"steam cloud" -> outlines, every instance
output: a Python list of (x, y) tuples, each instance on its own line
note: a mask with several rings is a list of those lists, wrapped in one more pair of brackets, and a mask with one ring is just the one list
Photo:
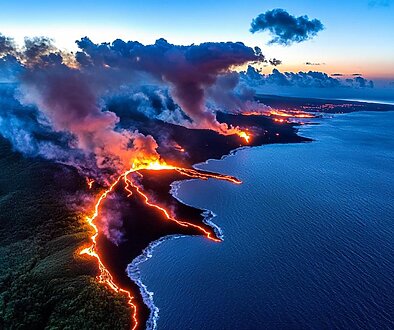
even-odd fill
[[(14, 146), (24, 152), (71, 163), (81, 168), (94, 166), (99, 170), (121, 171), (142, 159), (155, 160), (159, 158), (157, 151), (158, 145), (152, 136), (119, 128), (119, 116), (106, 108), (105, 98), (120, 92), (133, 91), (132, 100), (139, 107), (152, 112), (152, 103), (165, 102), (169, 106), (152, 115), (163, 120), (194, 128), (212, 129), (222, 134), (235, 134), (238, 129), (216, 121), (215, 110), (224, 105), (235, 112), (254, 95), (245, 89), (241, 91), (234, 91), (238, 81), (238, 73), (231, 77), (232, 68), (249, 63), (265, 61), (260, 49), (247, 47), (241, 42), (203, 43), (199, 45), (181, 46), (171, 44), (161, 38), (151, 45), (144, 45), (136, 41), (125, 41), (118, 39), (111, 43), (94, 44), (87, 36), (76, 42), (80, 50), (75, 55), (59, 51), (48, 38), (26, 38), (23, 48), (18, 48), (11, 38), (0, 35), (0, 77), (3, 82), (18, 82), (16, 93), (19, 102), (14, 100), (2, 109), (0, 124), (1, 133), (12, 141)], [(12, 98), (9, 91), (7, 97)], [(150, 91), (148, 85), (153, 86)]]
[(121, 70), (132, 74), (136, 72), (146, 74), (158, 84), (169, 84), (172, 97), (181, 108), (191, 121), (191, 127), (213, 129), (227, 135), (229, 128), (225, 125), (217, 122), (214, 114), (206, 106), (206, 93), (208, 88), (214, 85), (219, 75), (228, 71), (232, 67), (242, 65), (246, 63), (265, 60), (263, 55), (241, 43), (204, 43), (199, 45), (183, 46), (172, 45), (163, 39), (156, 40), (156, 44), (145, 46), (137, 42), (125, 42), (121, 40), (114, 41), (111, 45), (107, 44), (98, 45), (94, 44), (87, 38), (83, 38), (78, 44), (83, 52), (77, 54), (77, 59), (83, 68), (96, 67), (103, 67), (113, 72)]
[(268, 30), (273, 37), (269, 42), (269, 44), (274, 44), (289, 45), (292, 43), (299, 43), (312, 38), (317, 35), (317, 33), (324, 29), (324, 27), (320, 20), (316, 19), (310, 20), (307, 15), (296, 17), (291, 15), (286, 11), (282, 9), (273, 9), (257, 16), (252, 22), (250, 30), (252, 33), (261, 32)]
[[(320, 87), (351, 86), (361, 88), (372, 87), (372, 83), (359, 76), (343, 81), (338, 80), (320, 72), (281, 73), (276, 69), (269, 75), (263, 75), (251, 66), (243, 73), (236, 72), (235, 68), (256, 63), (268, 63), (275, 67), (282, 63), (277, 59), (266, 59), (259, 48), (250, 48), (239, 42), (203, 43), (199, 45), (178, 46), (161, 39), (150, 45), (144, 45), (136, 41), (125, 41), (118, 39), (110, 43), (94, 44), (87, 36), (77, 41), (79, 49), (74, 55), (58, 50), (49, 38), (27, 38), (22, 48), (17, 47), (13, 40), (0, 34), (0, 134), (9, 140), (16, 149), (30, 156), (38, 156), (72, 165), (88, 176), (108, 184), (112, 176), (130, 168), (133, 164), (160, 160), (158, 148), (180, 149), (178, 142), (168, 139), (162, 125), (157, 125), (157, 120), (196, 129), (209, 129), (225, 135), (238, 133), (240, 128), (217, 122), (216, 111), (235, 113), (246, 111), (267, 112), (267, 106), (254, 102), (255, 93), (254, 87), (269, 84), (284, 86), (316, 86)], [(122, 205), (116, 200), (111, 203), (114, 207), (106, 209), (99, 224), (104, 234), (115, 244), (123, 242), (122, 221), (117, 209)], [(162, 129), (157, 142), (149, 133), (155, 129), (155, 124)], [(131, 118), (126, 127), (120, 120)], [(302, 38), (290, 33), (290, 40)]]

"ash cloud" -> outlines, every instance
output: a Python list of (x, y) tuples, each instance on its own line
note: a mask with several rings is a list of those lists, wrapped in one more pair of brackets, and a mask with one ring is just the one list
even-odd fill
[(215, 116), (206, 106), (207, 101), (206, 96), (207, 89), (214, 85), (218, 76), (233, 67), (242, 65), (251, 62), (263, 61), (264, 57), (259, 49), (253, 49), (239, 42), (203, 43), (199, 45), (181, 46), (171, 44), (163, 39), (159, 39), (152, 45), (145, 46), (137, 42), (125, 42), (121, 40), (116, 40), (111, 44), (93, 44), (88, 38), (83, 38), (78, 44), (83, 52), (77, 53), (77, 59), (82, 68), (97, 67), (107, 67), (110, 71), (119, 70), (123, 72), (145, 74), (157, 84), (168, 85), (172, 97), (182, 110), (191, 120), (191, 127), (212, 129), (226, 135), (228, 128), (225, 124), (217, 123)]
[(252, 33), (269, 31), (272, 37), (272, 39), (267, 43), (272, 44), (289, 45), (293, 43), (299, 43), (310, 39), (316, 36), (324, 27), (321, 21), (317, 19), (309, 19), (309, 17), (305, 15), (297, 17), (290, 14), (283, 9), (277, 8), (261, 14), (252, 21), (250, 30)]
[[(143, 159), (155, 160), (160, 157), (157, 152), (158, 145), (152, 136), (140, 134), (138, 124), (132, 129), (121, 128), (119, 115), (109, 109), (106, 104), (111, 98), (120, 100), (120, 93), (133, 106), (126, 110), (138, 112), (148, 118), (156, 118), (188, 127), (211, 129), (223, 134), (235, 134), (237, 129), (218, 122), (215, 113), (219, 105), (235, 109), (241, 107), (242, 102), (248, 102), (247, 97), (254, 97), (247, 89), (234, 91), (235, 86), (226, 75), (231, 73), (234, 67), (245, 64), (266, 61), (259, 48), (250, 48), (239, 42), (207, 43), (185, 46), (174, 45), (161, 38), (151, 45), (144, 45), (136, 41), (125, 41), (118, 39), (111, 43), (94, 44), (87, 36), (76, 42), (80, 50), (74, 55), (58, 50), (49, 38), (26, 38), (23, 48), (18, 48), (11, 39), (0, 35), (0, 73), (3, 81), (17, 83), (5, 94), (11, 106), (2, 108), (0, 127), (2, 134), (13, 142), (14, 147), (29, 155), (37, 155), (71, 164), (81, 169), (94, 167), (98, 171), (118, 172)], [(28, 116), (14, 109), (31, 109)]]

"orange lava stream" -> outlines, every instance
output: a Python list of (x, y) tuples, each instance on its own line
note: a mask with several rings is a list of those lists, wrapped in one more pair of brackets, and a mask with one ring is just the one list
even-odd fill
[[(130, 291), (125, 290), (115, 283), (113, 277), (103, 263), (96, 249), (97, 242), (97, 238), (99, 234), (99, 230), (94, 221), (98, 216), (100, 211), (100, 207), (102, 203), (115, 188), (123, 178), (125, 185), (124, 189), (127, 193), (127, 198), (133, 194), (133, 190), (144, 199), (145, 204), (160, 211), (165, 219), (174, 222), (183, 227), (191, 227), (197, 229), (209, 239), (216, 242), (222, 241), (212, 235), (213, 234), (201, 226), (181, 220), (176, 219), (175, 217), (171, 216), (169, 211), (165, 208), (152, 202), (149, 198), (147, 194), (143, 192), (141, 187), (128, 178), (131, 173), (135, 173), (142, 177), (143, 175), (138, 170), (174, 170), (185, 176), (205, 180), (212, 178), (228, 181), (237, 184), (242, 182), (236, 178), (231, 176), (205, 172), (200, 172), (196, 170), (169, 165), (158, 160), (152, 161), (145, 161), (140, 162), (135, 162), (130, 170), (124, 172), (99, 196), (95, 204), (93, 214), (86, 217), (86, 221), (93, 230), (94, 234), (90, 237), (92, 244), (88, 247), (84, 248), (80, 251), (80, 255), (86, 254), (96, 259), (98, 264), (99, 270), (98, 281), (106, 285), (113, 291), (126, 296), (128, 300), (128, 304), (132, 310), (132, 316), (133, 324), (131, 329), (134, 330), (138, 327), (137, 308), (136, 304), (133, 302), (134, 298)], [(92, 186), (95, 180), (87, 179), (89, 190)]]
[(112, 276), (103, 263), (100, 257), (96, 251), (97, 237), (99, 233), (97, 226), (94, 223), (95, 218), (99, 215), (99, 208), (103, 200), (107, 198), (108, 194), (113, 191), (116, 186), (119, 182), (122, 176), (119, 176), (117, 180), (106, 190), (101, 194), (97, 202), (96, 202), (93, 215), (90, 217), (86, 217), (87, 223), (94, 229), (94, 233), (91, 237), (92, 245), (88, 247), (81, 250), (79, 255), (86, 254), (97, 259), (98, 264), (100, 273), (97, 278), (98, 278), (99, 283), (103, 283), (107, 285), (112, 291), (125, 295), (128, 299), (128, 304), (132, 310), (133, 325), (131, 329), (134, 330), (138, 327), (137, 310), (137, 306), (133, 302), (134, 298), (129, 291), (121, 288), (115, 283)]
[(174, 169), (180, 173), (193, 178), (197, 178), (199, 179), (206, 180), (210, 178), (227, 181), (237, 184), (241, 184), (243, 182), (238, 179), (234, 177), (226, 175), (216, 174), (214, 173), (200, 172), (196, 170), (177, 167), (177, 168)]
[(132, 181), (127, 178), (127, 176), (124, 176), (124, 178), (125, 182), (134, 188), (135, 188), (136, 192), (144, 199), (145, 204), (162, 212), (166, 219), (174, 222), (184, 227), (191, 227), (195, 228), (204, 233), (207, 238), (213, 241), (217, 242), (221, 242), (221, 240), (217, 238), (212, 236), (210, 232), (203, 228), (203, 227), (184, 221), (177, 220), (175, 217), (171, 217), (169, 213), (165, 208), (153, 203), (149, 200), (149, 198), (142, 190), (139, 186), (135, 185)]

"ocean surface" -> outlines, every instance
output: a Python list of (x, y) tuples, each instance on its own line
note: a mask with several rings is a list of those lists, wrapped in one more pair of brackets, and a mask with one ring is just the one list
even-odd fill
[(304, 126), (299, 134), (316, 139), (310, 143), (262, 146), (241, 151), (220, 161), (210, 161), (199, 168), (233, 175), (243, 180), (242, 186), (211, 180), (204, 182), (194, 180), (182, 183), (177, 196), (188, 204), (211, 210), (217, 215), (213, 220), (223, 231), (224, 243), (215, 243), (201, 237), (185, 237), (166, 241), (154, 249), (152, 258), (140, 265), (142, 281), (154, 295), (154, 303), (159, 309), (158, 329), (344, 329), (394, 329), (394, 112), (362, 112), (340, 115), (319, 120), (320, 125)]

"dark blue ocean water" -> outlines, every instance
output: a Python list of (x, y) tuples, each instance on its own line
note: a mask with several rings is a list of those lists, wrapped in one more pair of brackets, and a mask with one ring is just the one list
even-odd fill
[(167, 241), (156, 248), (151, 259), (141, 265), (142, 280), (154, 294), (154, 302), (160, 310), (158, 329), (325, 329), (332, 328), (351, 329), (360, 328), (377, 329), (394, 328), (394, 112), (379, 113), (363, 112), (341, 115), (322, 120), (320, 125), (302, 128), (301, 134), (316, 139), (313, 143), (264, 146), (242, 151), (221, 161), (212, 161), (200, 167), (209, 170), (234, 175), (243, 180), (242, 186), (210, 180), (206, 182), (192, 181), (182, 183), (178, 196), (187, 203), (213, 211), (217, 216), (213, 221), (223, 229), (224, 243), (214, 243), (199, 237), (188, 237)]

